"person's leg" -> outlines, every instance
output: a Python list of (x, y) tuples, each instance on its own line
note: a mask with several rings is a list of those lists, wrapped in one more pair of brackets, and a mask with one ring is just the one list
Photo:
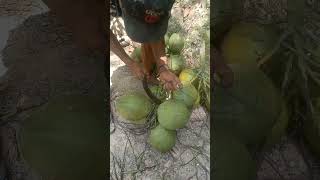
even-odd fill
[(156, 59), (152, 50), (151, 44), (149, 43), (142, 43), (141, 46), (141, 58), (144, 69), (146, 74), (149, 75), (149, 82), (154, 83), (158, 83), (158, 82), (155, 77), (157, 72), (156, 71)]
[(144, 69), (146, 74), (151, 75), (152, 73), (152, 66), (154, 63), (154, 58), (151, 46), (149, 43), (142, 43), (141, 46), (141, 58)]

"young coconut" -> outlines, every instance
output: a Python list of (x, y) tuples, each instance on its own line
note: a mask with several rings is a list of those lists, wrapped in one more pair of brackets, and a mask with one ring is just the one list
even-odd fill
[(188, 84), (192, 84), (196, 87), (198, 87), (199, 79), (198, 80), (197, 75), (194, 69), (186, 68), (187, 69), (183, 69), (179, 75), (179, 78), (181, 82), (183, 85)]
[(163, 153), (164, 153), (170, 150), (174, 147), (176, 140), (176, 131), (174, 130), (168, 130), (158, 125), (157, 127), (151, 130), (148, 140), (149, 144), (155, 149)]
[(184, 46), (184, 41), (180, 35), (176, 33), (173, 33), (169, 39), (169, 49), (170, 53), (175, 54), (180, 54), (180, 53)]
[(188, 85), (184, 85), (181, 89), (179, 89), (173, 92), (173, 99), (183, 102), (188, 108), (192, 108), (195, 104), (199, 95), (197, 89), (191, 84), (186, 84)]
[(184, 103), (171, 99), (166, 101), (159, 105), (157, 112), (158, 120), (161, 126), (169, 130), (175, 130), (181, 128), (182, 128), (186, 125), (189, 120), (191, 113), (190, 111)]
[(256, 145), (262, 143), (267, 135), (271, 131), (274, 124), (279, 117), (281, 110), (281, 96), (277, 88), (273, 84), (271, 80), (255, 65), (251, 64), (232, 64), (230, 67), (234, 74), (234, 83), (231, 88), (225, 89), (218, 85), (216, 85), (213, 92), (214, 102), (213, 109), (211, 109), (211, 113), (215, 115), (215, 126), (224, 126), (232, 130), (236, 135), (239, 138), (247, 145)]
[(166, 96), (165, 92), (162, 88), (161, 86), (155, 85), (156, 86), (152, 86), (151, 85), (150, 90), (154, 96), (155, 96), (160, 100), (162, 101), (165, 100)]
[(227, 63), (255, 63), (269, 51), (273, 48), (277, 38), (276, 32), (272, 29), (270, 27), (264, 26), (258, 24), (250, 23), (246, 23), (242, 22), (242, 23), (235, 24), (225, 37), (221, 46), (222, 53)]
[(168, 60), (168, 65), (170, 70), (177, 75), (179, 75), (182, 70), (183, 69), (185, 65), (185, 61), (182, 56), (178, 55), (170, 55), (169, 59)]
[(120, 116), (127, 120), (128, 120), (134, 123), (139, 123), (140, 125), (142, 120), (143, 121), (147, 116), (150, 112), (152, 108), (152, 104), (150, 100), (144, 95), (142, 93), (136, 92), (131, 92), (130, 94), (124, 95), (120, 97), (116, 100), (116, 109)]

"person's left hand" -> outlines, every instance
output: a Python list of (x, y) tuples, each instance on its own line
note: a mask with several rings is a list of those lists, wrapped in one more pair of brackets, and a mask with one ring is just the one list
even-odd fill
[(181, 86), (182, 85), (178, 77), (173, 73), (169, 70), (165, 70), (160, 73), (160, 77), (159, 78), (162, 83), (163, 83), (166, 90), (170, 90), (173, 91), (179, 89)]

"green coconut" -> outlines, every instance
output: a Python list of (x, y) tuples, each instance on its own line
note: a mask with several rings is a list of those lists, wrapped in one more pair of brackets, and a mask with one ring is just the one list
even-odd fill
[(169, 35), (167, 34), (166, 33), (164, 38), (165, 40), (165, 45), (168, 46), (169, 44)]
[(105, 149), (106, 147), (107, 134), (105, 133), (107, 125), (105, 121), (105, 103), (101, 97), (95, 97), (80, 95), (70, 95), (68, 96), (60, 96), (49, 100), (48, 104), (31, 112), (29, 117), (23, 122), (21, 131), (19, 134), (20, 140), (19, 146), (22, 156), (34, 171), (47, 179), (74, 180), (105, 179), (106, 175), (105, 167), (107, 166)]
[(132, 122), (139, 121), (145, 118), (150, 112), (152, 108), (152, 104), (149, 98), (148, 98), (144, 95), (142, 93), (136, 92), (131, 92), (131, 93), (124, 95), (120, 97), (116, 100), (116, 109), (120, 116), (127, 120), (132, 121)]
[(139, 46), (140, 47), (136, 47), (131, 54), (130, 57), (137, 62), (141, 62), (141, 47)]
[(268, 52), (272, 49), (275, 44), (277, 37), (276, 32), (270, 27), (263, 26), (258, 24), (250, 23), (246, 23), (242, 22), (235, 25), (232, 28), (225, 37), (221, 45), (222, 53), (227, 63), (255, 63)]
[(177, 33), (173, 33), (170, 37), (168, 42), (169, 46), (170, 53), (175, 54), (180, 54), (180, 53), (184, 46), (184, 41), (182, 37)]
[(186, 125), (189, 120), (191, 113), (185, 104), (179, 101), (178, 101), (171, 99), (166, 101), (159, 105), (157, 112), (158, 120), (161, 126), (169, 130), (175, 130), (181, 128), (182, 128)]
[(271, 147), (276, 144), (280, 142), (281, 138), (286, 134), (286, 131), (288, 127), (289, 119), (288, 111), (286, 106), (284, 102), (282, 104), (282, 109), (278, 118), (275, 124), (271, 130), (270, 134), (268, 135), (265, 143), (265, 147), (267, 148)]
[(158, 99), (163, 101), (164, 99), (165, 101), (166, 95), (166, 94), (162, 87), (157, 85), (153, 86), (152, 87), (151, 85), (150, 90), (154, 96), (156, 96)]
[(221, 130), (218, 133), (215, 129), (213, 133), (212, 149), (213, 153), (212, 152), (213, 158), (213, 179), (218, 180), (254, 180), (256, 175), (256, 171), (257, 169), (256, 164), (243, 143), (232, 135)]
[(158, 125), (157, 127), (151, 130), (148, 141), (149, 141), (149, 144), (155, 149), (159, 151), (164, 153), (170, 150), (174, 147), (176, 140), (176, 131), (174, 130), (168, 130)]
[(198, 87), (199, 81), (198, 76), (197, 78), (197, 74), (194, 69), (186, 68), (187, 69), (183, 69), (179, 75), (179, 79), (183, 85), (192, 84), (196, 87)]
[(192, 108), (195, 104), (199, 95), (197, 89), (191, 84), (186, 84), (188, 85), (183, 85), (183, 87), (173, 92), (173, 99), (183, 102), (188, 108)]
[(222, 126), (230, 129), (236, 133), (237, 137), (241, 138), (244, 143), (248, 145), (256, 145), (264, 142), (265, 138), (269, 133), (274, 125), (280, 114), (282, 105), (280, 93), (274, 86), (271, 80), (259, 69), (255, 65), (245, 64), (234, 64), (229, 66), (234, 73), (234, 82), (232, 87), (227, 89), (223, 88), (218, 84), (216, 84), (213, 93), (213, 99), (214, 97), (213, 105), (214, 109), (211, 109), (212, 114), (214, 114), (215, 122), (215, 126)]
[(183, 57), (179, 55), (170, 55), (168, 62), (169, 69), (177, 75), (179, 75), (182, 70), (183, 69), (185, 65), (185, 61)]

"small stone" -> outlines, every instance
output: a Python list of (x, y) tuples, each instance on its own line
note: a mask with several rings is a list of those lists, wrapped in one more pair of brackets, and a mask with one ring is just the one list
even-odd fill
[(180, 158), (182, 162), (183, 163), (187, 163), (193, 159), (194, 157), (194, 156), (191, 150), (188, 149), (184, 151)]

